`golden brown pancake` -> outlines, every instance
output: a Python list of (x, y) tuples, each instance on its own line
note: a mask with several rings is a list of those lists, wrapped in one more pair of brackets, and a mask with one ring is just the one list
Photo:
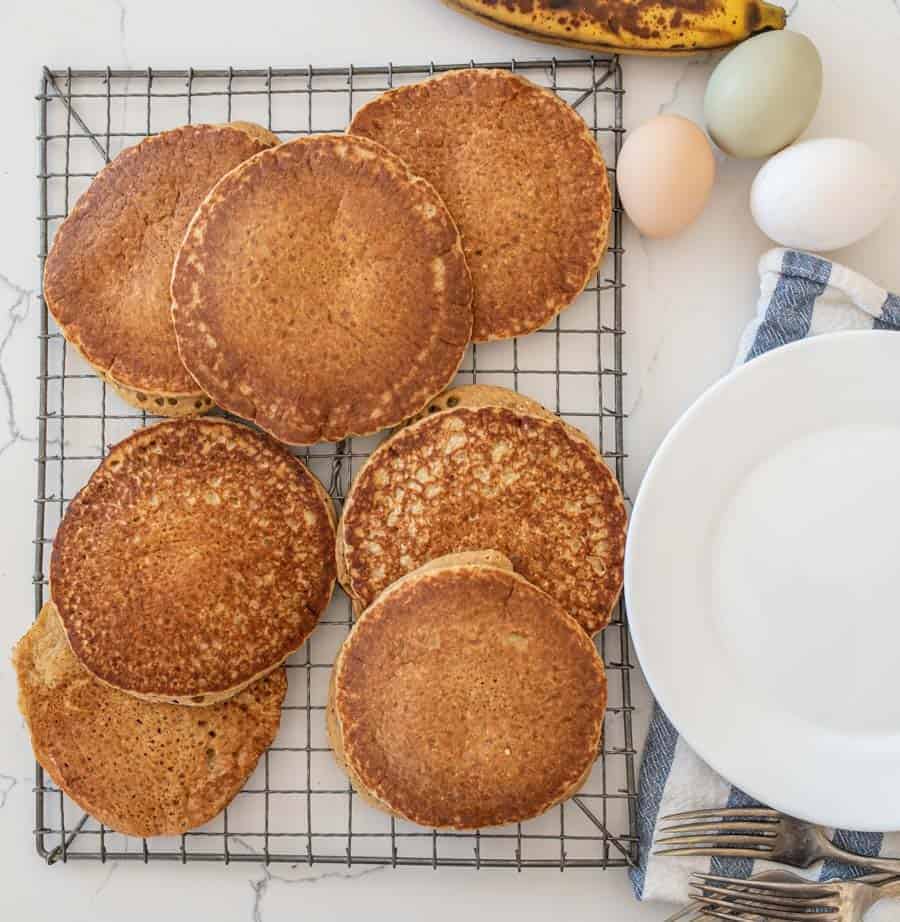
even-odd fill
[(182, 359), (203, 388), (221, 405), (291, 444), (308, 444), (373, 433), (415, 414), (454, 377), (471, 331), (471, 285), (455, 224), (432, 186), (411, 174), (402, 161), (369, 140), (326, 134), (300, 139), (257, 155), (224, 178), (207, 197), (192, 222), (176, 263), (173, 282), (175, 328)]
[(375, 451), (355, 479), (346, 501), (338, 532), (338, 573), (358, 613), (364, 609), (391, 583), (430, 560), (444, 554), (494, 547), (512, 560), (517, 572), (555, 598), (590, 634), (606, 626), (620, 594), (623, 576), (626, 515), (621, 491), (611, 471), (585, 435), (526, 398), (501, 388), (474, 387), (454, 388), (433, 402), (436, 411), (400, 430)]
[[(488, 406), (505, 407), (524, 414), (536, 416), (563, 423), (561, 419), (537, 401), (517, 392), (501, 386), (476, 384), (448, 388), (432, 400), (429, 404), (412, 422), (437, 412), (462, 406), (470, 408)], [(573, 426), (567, 427), (571, 433), (586, 438), (582, 432)]]
[(44, 289), (47, 305), (67, 339), (127, 402), (160, 415), (177, 416), (201, 412), (212, 406), (178, 356), (171, 316), (170, 279), (175, 256), (194, 211), (215, 183), (243, 160), (278, 143), (278, 137), (257, 126), (238, 123), (231, 125), (190, 125), (155, 135), (122, 152), (98, 174), (56, 234), (45, 266)]
[(115, 687), (145, 699), (205, 705), (228, 698), (279, 665), (306, 640), (330, 600), (335, 578), (333, 509), (323, 487), (301, 462), (265, 435), (225, 420), (210, 418), (168, 422), (140, 430), (114, 447), (70, 505), (54, 540), (50, 571), (51, 593), (76, 656), (95, 676)]
[(204, 708), (184, 708), (172, 704), (144, 702), (98, 681), (80, 665), (70, 649), (54, 606), (49, 602), (16, 648), (13, 659), (18, 678), (19, 707), (28, 725), (36, 758), (52, 778), (81, 808), (117, 832), (137, 836), (177, 835), (207, 822), (222, 810), (241, 789), (267, 747), (272, 743), (279, 727), (281, 705), (288, 687), (285, 670), (274, 671), (229, 701)]
[(545, 325), (578, 296), (599, 266), (606, 249), (612, 201), (604, 161), (584, 120), (554, 93), (506, 71), (472, 69), (453, 72), (388, 92), (366, 104), (353, 118), (349, 132), (381, 143), (407, 161), (414, 172), (429, 180), (440, 193), (458, 224), (475, 289), (473, 340), (480, 341), (509, 338), (531, 332)]
[(340, 650), (332, 675), (327, 724), (336, 756), (361, 794), (376, 806), (421, 825), (465, 830), (531, 819), (576, 792), (586, 778), (598, 751), (606, 699), (606, 681), (602, 661), (588, 636), (556, 602), (509, 569), (491, 565), (438, 561), (395, 582), (359, 619)]

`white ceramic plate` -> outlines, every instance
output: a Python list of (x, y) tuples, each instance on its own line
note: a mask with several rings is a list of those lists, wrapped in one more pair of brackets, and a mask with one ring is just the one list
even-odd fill
[(771, 807), (820, 824), (871, 831), (900, 828), (900, 333), (875, 331), (820, 336), (777, 349), (747, 364), (706, 392), (671, 430), (650, 465), (633, 512), (625, 565), (625, 584), (632, 633), (641, 664), (660, 705), (690, 745), (721, 775)]

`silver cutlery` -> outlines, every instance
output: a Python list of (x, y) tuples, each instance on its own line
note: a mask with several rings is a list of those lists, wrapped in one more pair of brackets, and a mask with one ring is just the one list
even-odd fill
[[(787, 922), (801, 922), (825, 919), (829, 922), (861, 922), (867, 911), (880, 900), (900, 896), (900, 879), (875, 876), (849, 881), (810, 882), (784, 871), (776, 880), (773, 875), (741, 880), (706, 874), (691, 875), (692, 896), (696, 913), (693, 919), (758, 920), (775, 920)], [(683, 914), (672, 918), (686, 918)]]
[(657, 839), (655, 854), (677, 857), (706, 856), (751, 858), (764, 860), (806, 869), (818, 861), (829, 858), (857, 866), (890, 873), (900, 873), (900, 858), (869, 857), (847, 851), (833, 844), (827, 837), (823, 828), (801, 821), (767, 808), (724, 808), (716, 810), (697, 810), (664, 816), (662, 823), (674, 823), (660, 828), (663, 837)]
[[(696, 898), (674, 914), (668, 917), (664, 922), (679, 922), (690, 917), (689, 922), (705, 918), (702, 914), (698, 915), (702, 905)], [(753, 876), (750, 880), (798, 881), (803, 880), (791, 872), (775, 870), (763, 872)]]
[[(705, 918), (709, 920), (710, 916), (701, 914), (702, 905), (698, 900), (694, 899), (683, 908), (667, 918), (664, 922), (680, 922), (685, 919), (689, 922), (698, 922)], [(792, 872), (777, 870), (760, 873), (751, 877), (750, 881), (757, 881), (766, 880), (788, 882), (803, 882), (802, 878)], [(885, 879), (886, 875), (880, 875), (879, 879)], [(740, 918), (736, 916), (732, 918)]]

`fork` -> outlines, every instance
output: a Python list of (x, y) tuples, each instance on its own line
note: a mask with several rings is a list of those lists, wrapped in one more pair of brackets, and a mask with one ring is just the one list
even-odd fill
[[(761, 881), (771, 881), (803, 884), (810, 882), (794, 872), (780, 869), (761, 872), (747, 879), (744, 883), (748, 885)], [(709, 914), (702, 911), (702, 904), (698, 899), (694, 898), (683, 908), (667, 918), (664, 922), (700, 922), (704, 919), (712, 918)], [(880, 873), (867, 875), (857, 879), (858, 882), (871, 884), (879, 887), (885, 882), (897, 880), (897, 875)], [(727, 917), (737, 920), (745, 919), (749, 917), (740, 915), (735, 911), (734, 915)]]
[(696, 920), (710, 918), (730, 920), (755, 919), (801, 922), (825, 919), (829, 922), (861, 922), (867, 911), (880, 900), (900, 895), (900, 880), (896, 879), (876, 885), (860, 879), (854, 881), (804, 882), (789, 882), (757, 879), (739, 880), (709, 874), (695, 874), (691, 876), (692, 898), (698, 906)]
[(665, 837), (657, 840), (655, 854), (679, 857), (702, 856), (737, 857), (760, 859), (806, 869), (819, 860), (830, 858), (857, 866), (890, 873), (900, 873), (900, 858), (889, 858), (862, 856), (839, 848), (828, 839), (823, 828), (793, 818), (768, 808), (752, 807), (692, 811), (665, 816), (661, 822), (675, 824), (660, 828)]

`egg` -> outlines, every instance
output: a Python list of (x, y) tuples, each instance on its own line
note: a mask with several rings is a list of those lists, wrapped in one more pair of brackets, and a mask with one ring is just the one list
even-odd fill
[(628, 216), (643, 235), (653, 238), (669, 237), (681, 231), (697, 218), (707, 203), (715, 177), (715, 162), (711, 146), (705, 134), (696, 124), (680, 116), (662, 115), (647, 121), (629, 134), (620, 152), (616, 170), (617, 184), (622, 203)]
[(851, 245), (872, 233), (892, 210), (897, 190), (896, 176), (888, 161), (861, 141), (838, 138), (807, 140), (790, 147), (771, 158), (758, 172), (751, 187), (751, 211), (758, 226), (768, 237), (785, 247), (816, 251), (829, 251)]
[(822, 90), (822, 63), (815, 45), (804, 34), (788, 31), (774, 31), (755, 36), (742, 43), (723, 58), (711, 75), (705, 94), (704, 110), (707, 129), (714, 142), (726, 153), (739, 158), (761, 158), (770, 156), (792, 143), (806, 130), (817, 109)]

